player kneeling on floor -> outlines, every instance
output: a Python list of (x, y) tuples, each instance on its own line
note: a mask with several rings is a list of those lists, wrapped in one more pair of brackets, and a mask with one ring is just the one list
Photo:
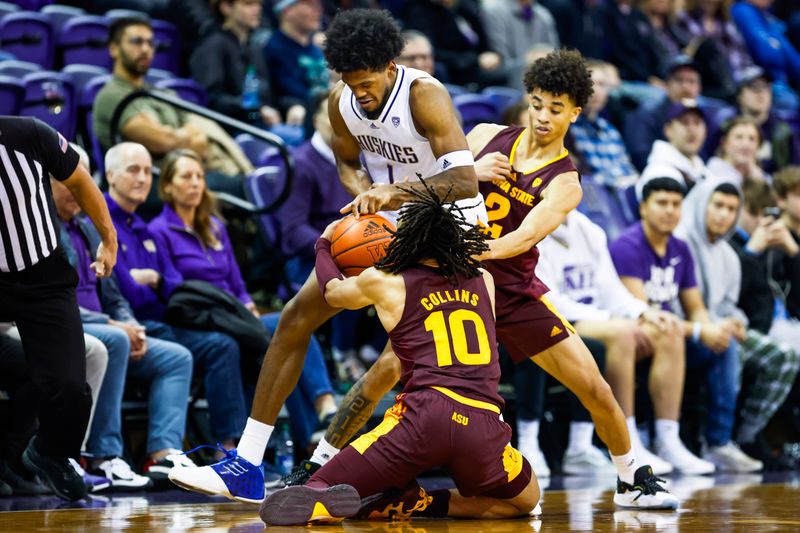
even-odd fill
[[(352, 309), (373, 305), (402, 364), (404, 389), (377, 428), (359, 438), (317, 471), (305, 486), (294, 486), (275, 492), (264, 501), (259, 514), (268, 525), (291, 525), (348, 518), (409, 518), (413, 516), (440, 517), (504, 518), (526, 515), (538, 504), (540, 489), (528, 462), (510, 444), (511, 428), (499, 417), (505, 403), (497, 392), (500, 371), (495, 335), (494, 282), (474, 258), (487, 248), (479, 229), (466, 224), (457, 208), (448, 205), (428, 186), (424, 192), (408, 191), (417, 198), (402, 208), (397, 230), (384, 258), (357, 276), (345, 279), (330, 255), (330, 239), (336, 223), (328, 227), (317, 243), (316, 273), (323, 296), (330, 305)], [(458, 488), (427, 492), (416, 483), (416, 476), (434, 467), (445, 467)]]

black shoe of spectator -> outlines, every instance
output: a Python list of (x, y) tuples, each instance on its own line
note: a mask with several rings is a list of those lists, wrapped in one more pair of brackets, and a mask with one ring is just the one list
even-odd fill
[(31, 496), (47, 494), (53, 492), (41, 482), (37, 476), (26, 471), (19, 473), (12, 468), (11, 464), (5, 461), (0, 461), (0, 480), (11, 490), (11, 494), (19, 496)]
[(23, 453), (22, 460), (25, 466), (40, 477), (43, 482), (52, 489), (55, 494), (61, 498), (70, 501), (77, 501), (87, 496), (87, 489), (82, 477), (76, 472), (66, 457), (45, 456), (36, 449), (36, 436), (30, 442)]
[(754, 441), (750, 443), (740, 443), (741, 450), (748, 455), (763, 462), (765, 471), (788, 471), (794, 468), (793, 460), (780, 452), (773, 450), (763, 433), (759, 433)]

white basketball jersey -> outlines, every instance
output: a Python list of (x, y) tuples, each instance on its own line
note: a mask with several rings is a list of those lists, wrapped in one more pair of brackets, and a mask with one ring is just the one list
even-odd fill
[[(373, 183), (388, 184), (403, 181), (407, 176), (411, 182), (418, 177), (426, 178), (439, 174), (444, 170), (433, 153), (428, 140), (418, 133), (414, 125), (409, 101), (411, 85), (417, 79), (431, 76), (422, 71), (398, 65), (397, 78), (379, 118), (370, 119), (363, 113), (351, 89), (345, 85), (339, 100), (339, 110), (349, 130), (360, 145), (364, 162)], [(483, 197), (479, 194), (475, 198), (456, 201), (456, 205), (464, 209), (463, 213), (469, 223), (487, 220)]]

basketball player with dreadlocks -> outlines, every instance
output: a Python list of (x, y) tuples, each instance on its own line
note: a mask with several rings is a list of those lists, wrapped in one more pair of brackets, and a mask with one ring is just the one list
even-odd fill
[[(570, 124), (576, 120), (592, 92), (591, 77), (579, 53), (559, 50), (535, 62), (527, 72), (524, 80), (530, 101), (531, 128), (507, 127), (490, 124), (477, 125), (468, 136), (469, 146), (477, 159), (499, 153), (504, 155), (512, 170), (510, 177), (481, 181), (480, 190), (485, 199), (489, 221), (483, 230), (490, 238), (489, 249), (479, 257), (497, 284), (497, 337), (517, 362), (530, 358), (571, 390), (592, 415), (597, 432), (610, 451), (618, 473), (618, 482), (614, 502), (621, 507), (645, 509), (675, 509), (679, 501), (662, 487), (647, 465), (638, 465), (623, 413), (588, 350), (569, 323), (562, 318), (543, 296), (549, 289), (534, 275), (539, 253), (535, 245), (562, 223), (569, 212), (576, 208), (582, 197), (579, 176), (564, 147), (564, 139)], [(385, 352), (354, 387), (361, 394), (357, 397), (349, 393), (343, 402), (326, 435), (345, 443), (356, 433), (361, 424), (375, 407), (367, 401), (389, 391), (400, 375), (399, 363), (391, 352)], [(413, 495), (404, 494), (386, 503), (386, 511), (400, 505), (409, 510), (417, 504)], [(660, 326), (659, 314), (648, 311), (639, 318)], [(301, 483), (309, 477), (299, 468), (289, 483)], [(352, 404), (365, 407), (357, 412), (361, 418), (352, 416)], [(313, 471), (319, 465), (304, 462), (303, 469)]]
[[(427, 185), (423, 191), (407, 190), (415, 198), (401, 209), (398, 227), (383, 259), (356, 277), (344, 278), (330, 255), (333, 223), (317, 242), (316, 276), (325, 300), (332, 306), (357, 309), (373, 304), (402, 366), (403, 390), (376, 429), (354, 441), (314, 474), (305, 486), (291, 486), (273, 493), (261, 504), (261, 517), (269, 525), (294, 525), (350, 517), (369, 518), (374, 507), (380, 516), (386, 490), (400, 488), (414, 497), (416, 515), (429, 517), (502, 518), (527, 515), (539, 501), (539, 487), (527, 461), (509, 444), (511, 429), (500, 417), (504, 403), (497, 391), (500, 374), (494, 320), (494, 285), (491, 275), (481, 268), (475, 257), (488, 249), (478, 227), (466, 224), (455, 207), (447, 207)], [(446, 467), (458, 488), (424, 492), (415, 481), (418, 474), (435, 467)]]

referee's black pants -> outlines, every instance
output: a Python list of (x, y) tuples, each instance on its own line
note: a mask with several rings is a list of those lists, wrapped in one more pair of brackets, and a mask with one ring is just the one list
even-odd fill
[(86, 369), (84, 337), (75, 293), (78, 277), (60, 247), (48, 257), (28, 269), (13, 273), (0, 272), (0, 322), (14, 321), (18, 327), (26, 358), (28, 373), (36, 394), (35, 404), (30, 408), (38, 410), (39, 428), (37, 435), (37, 450), (44, 455), (78, 457), (88, 423), (92, 401), (89, 387), (86, 382)]

